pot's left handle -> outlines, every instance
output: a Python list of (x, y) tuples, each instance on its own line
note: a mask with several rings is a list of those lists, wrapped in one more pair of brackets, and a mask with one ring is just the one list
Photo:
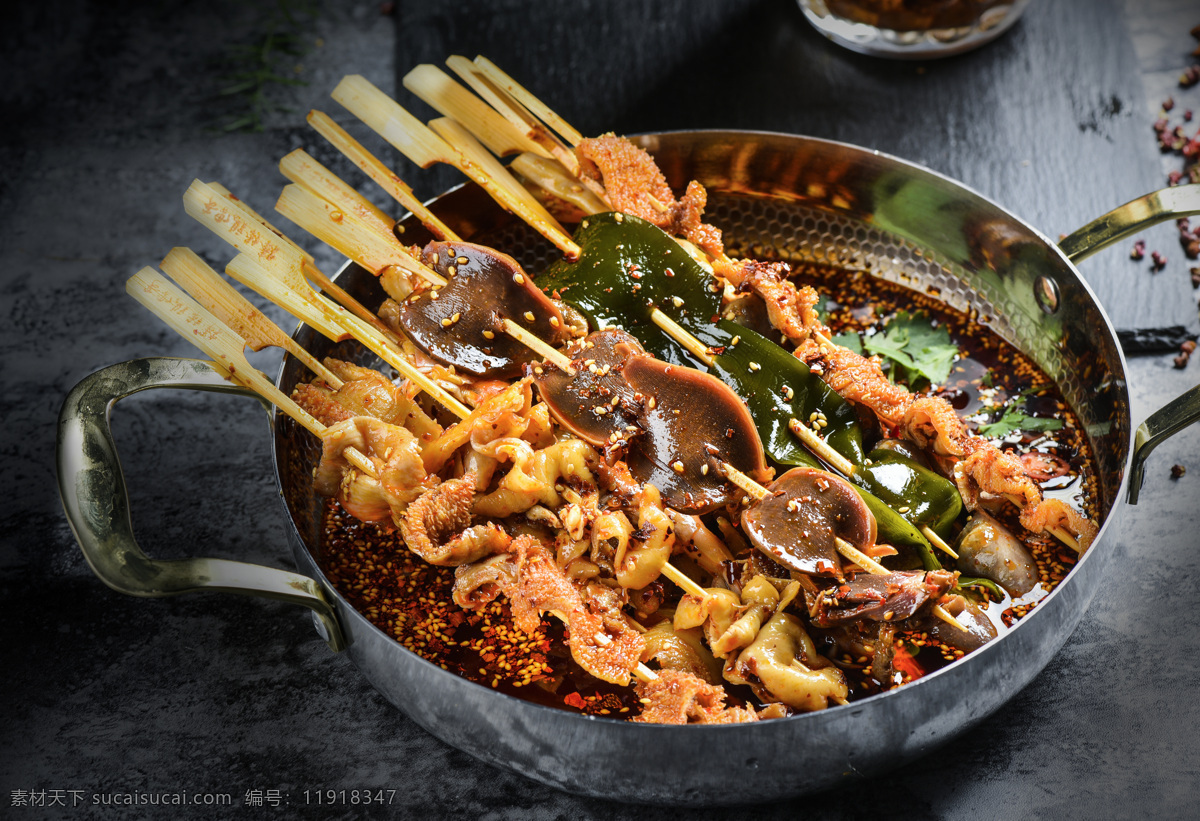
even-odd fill
[(60, 495), (70, 525), (91, 568), (104, 583), (120, 592), (136, 596), (157, 597), (202, 591), (233, 592), (275, 599), (306, 606), (313, 611), (324, 638), (336, 653), (346, 646), (334, 607), (316, 580), (285, 570), (215, 558), (152, 559), (143, 552), (134, 538), (127, 491), (109, 422), (110, 409), (118, 400), (151, 388), (186, 388), (258, 396), (227, 381), (211, 362), (174, 358), (147, 358), (116, 364), (85, 377), (69, 394), (60, 412), (57, 442), (57, 464)]

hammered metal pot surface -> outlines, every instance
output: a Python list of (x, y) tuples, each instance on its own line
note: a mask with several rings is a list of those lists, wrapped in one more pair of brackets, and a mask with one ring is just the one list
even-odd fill
[[(641, 137), (677, 191), (696, 178), (709, 189), (708, 219), (724, 231), (731, 254), (835, 263), (928, 293), (978, 318), (1036, 361), (1056, 382), (1088, 431), (1096, 455), (1099, 507), (1106, 520), (1096, 541), (1063, 584), (1010, 632), (957, 662), (906, 687), (822, 712), (746, 725), (658, 726), (592, 718), (524, 702), (462, 679), (414, 655), (367, 621), (332, 588), (319, 567), (320, 501), (311, 490), (311, 474), (319, 452), (314, 439), (285, 417), (277, 417), (275, 454), (283, 495), (295, 528), (290, 538), (299, 569), (330, 588), (354, 662), (388, 699), (431, 733), (487, 763), (571, 792), (629, 801), (700, 805), (764, 801), (849, 784), (914, 759), (978, 723), (1031, 681), (1069, 637), (1094, 594), (1115, 541), (1131, 437), (1124, 363), (1112, 326), (1076, 270), (1046, 236), (955, 181), (894, 158), (840, 143), (783, 135), (735, 132), (686, 132)], [(433, 209), (463, 237), (500, 248), (536, 273), (554, 257), (554, 249), (472, 187), (462, 187), (439, 199)], [(338, 282), (371, 306), (384, 297), (371, 274), (347, 265)], [(297, 339), (312, 352), (371, 360), (346, 343), (336, 347), (303, 327)], [(279, 381), (285, 393), (306, 376), (297, 361), (286, 362)], [(421, 243), (429, 236), (411, 219), (404, 223), (406, 242)]]

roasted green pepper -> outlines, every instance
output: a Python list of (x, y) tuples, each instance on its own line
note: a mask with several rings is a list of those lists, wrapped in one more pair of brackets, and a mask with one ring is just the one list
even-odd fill
[(573, 237), (582, 252), (575, 262), (558, 261), (537, 277), (537, 283), (544, 291), (568, 301), (586, 315), (593, 329), (617, 326), (636, 336), (648, 352), (670, 363), (703, 368), (649, 318), (655, 307), (709, 347), (722, 345), (726, 341), (713, 323), (721, 310), (721, 291), (710, 275), (662, 230), (645, 220), (619, 213), (605, 213), (585, 218)]

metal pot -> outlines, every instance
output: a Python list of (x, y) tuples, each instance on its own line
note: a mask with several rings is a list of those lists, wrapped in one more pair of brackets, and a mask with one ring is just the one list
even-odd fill
[[(1018, 218), (955, 181), (901, 160), (845, 144), (796, 136), (735, 132), (684, 132), (641, 137), (676, 189), (697, 178), (710, 190), (708, 217), (742, 247), (769, 246), (788, 259), (832, 262), (875, 272), (974, 314), (1034, 360), (1055, 381), (1089, 433), (1095, 454), (1102, 527), (1098, 538), (1064, 582), (1009, 633), (953, 664), (903, 688), (817, 713), (741, 726), (656, 726), (589, 718), (514, 699), (455, 676), (412, 654), (357, 613), (329, 583), (318, 565), (321, 501), (311, 490), (311, 471), (320, 450), (312, 437), (281, 414), (274, 418), (276, 472), (293, 527), (287, 534), (300, 573), (213, 559), (156, 560), (145, 556), (134, 541), (124, 483), (107, 420), (108, 409), (119, 399), (150, 387), (184, 387), (240, 393), (207, 362), (177, 359), (142, 359), (115, 365), (85, 378), (69, 395), (60, 414), (58, 446), (59, 487), (68, 517), (90, 566), (107, 585), (131, 595), (162, 596), (201, 590), (224, 590), (291, 601), (311, 608), (319, 632), (335, 651), (346, 651), (379, 692), (436, 736), (486, 762), (571, 792), (635, 801), (678, 804), (727, 804), (774, 799), (847, 784), (916, 758), (978, 723), (1031, 681), (1071, 634), (1095, 592), (1115, 543), (1123, 497), (1136, 504), (1143, 460), (1159, 441), (1200, 418), (1200, 387), (1194, 388), (1132, 430), (1123, 356), (1113, 328), (1073, 262), (1152, 222), (1200, 212), (1200, 185), (1155, 193), (1118, 209), (1056, 244)], [(438, 198), (433, 209), (462, 236), (502, 248), (536, 272), (554, 251), (470, 185)], [(338, 282), (369, 305), (383, 298), (373, 275), (347, 264)], [(278, 383), (286, 393), (305, 375), (298, 361), (284, 363)], [(319, 356), (334, 346), (303, 327), (296, 340)], [(426, 234), (410, 217), (404, 240), (420, 243)]]

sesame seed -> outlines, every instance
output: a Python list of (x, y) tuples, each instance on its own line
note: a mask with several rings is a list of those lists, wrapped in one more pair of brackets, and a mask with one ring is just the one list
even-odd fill
[(523, 315), (524, 319), (529, 322), (533, 322), (535, 319), (535, 315), (530, 311), (526, 311)]
[(684, 304), (684, 300), (677, 296), (673, 296), (672, 301), (674, 307), (679, 308)]
[(757, 372), (761, 369), (761, 365), (758, 363), (753, 361), (749, 363), (749, 370), (753, 372)]
[(523, 285), (525, 281), (523, 274), (517, 273), (512, 276), (514, 282), (519, 285)]
[(454, 277), (457, 272), (457, 268), (453, 265), (449, 265), (447, 268), (447, 275), (450, 277)]
[(485, 339), (492, 340), (495, 338), (495, 333), (489, 330), (485, 330), (481, 333)]
[(434, 300), (439, 299), (439, 292), (436, 288), (430, 291), (430, 298)]
[(700, 471), (702, 475), (707, 476), (709, 471), (709, 467), (707, 463), (706, 463), (701, 466), (701, 471)]
[(673, 462), (671, 466), (674, 471), (678, 473), (683, 473), (685, 468), (684, 464), (679, 460)]
[(730, 343), (730, 347), (736, 347), (740, 343), (741, 339), (740, 335), (735, 335), (732, 339)]
[(457, 257), (457, 263), (460, 265), (464, 265), (469, 262), (468, 258), (464, 256)]
[(782, 389), (783, 396), (786, 400), (791, 401), (794, 397), (794, 392), (792, 388), (785, 385)]
[(439, 262), (439, 254), (436, 252), (432, 254), (432, 263), (436, 266)]
[(624, 220), (624, 216), (621, 212), (614, 213), (614, 220), (618, 223), (622, 223)]
[(560, 320), (556, 317), (552, 316), (549, 321), (552, 327), (556, 328), (560, 327)]

